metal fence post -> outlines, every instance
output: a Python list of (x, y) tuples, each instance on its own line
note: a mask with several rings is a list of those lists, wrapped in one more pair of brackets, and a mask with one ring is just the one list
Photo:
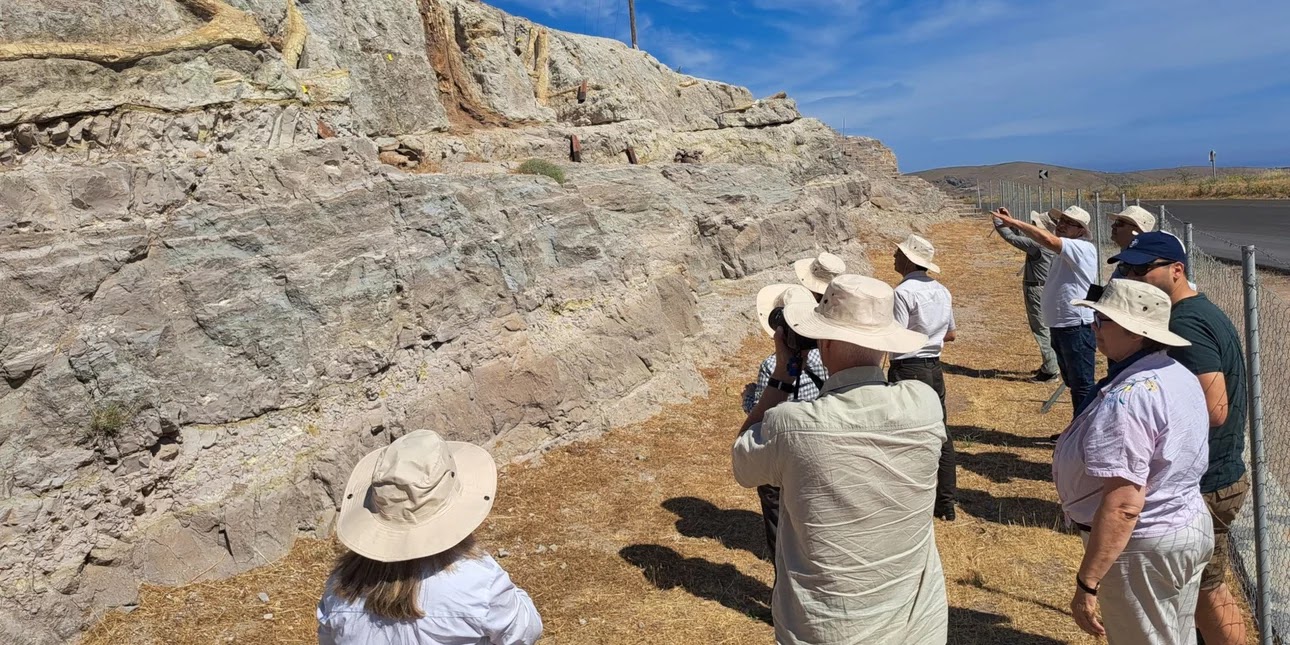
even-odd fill
[(1060, 210), (1065, 210), (1066, 206), (1066, 200), (1064, 190), (1063, 188), (1059, 190), (1060, 204), (1061, 205), (1057, 206)]
[(1161, 231), (1165, 230), (1165, 223), (1167, 212), (1164, 204), (1161, 204), (1159, 208), (1159, 216), (1156, 229), (1157, 231)]
[(978, 184), (976, 187), (977, 198), (977, 202), (978, 210), (983, 210), (983, 206), (981, 186)]
[(1183, 241), (1188, 258), (1188, 262), (1185, 268), (1188, 281), (1194, 283), (1195, 277), (1194, 263), (1192, 260), (1194, 246), (1193, 229), (1193, 224), (1187, 221), (1184, 225), (1184, 237)]
[(1096, 260), (1096, 265), (1098, 268), (1096, 283), (1101, 285), (1101, 274), (1102, 260), (1101, 256), (1102, 236), (1101, 224), (1102, 218), (1102, 205), (1099, 192), (1095, 192), (1095, 207), (1094, 224)]
[(1272, 627), (1268, 613), (1269, 605), (1269, 591), (1267, 577), (1268, 544), (1266, 539), (1267, 505), (1264, 475), (1266, 468), (1264, 449), (1258, 290), (1258, 281), (1254, 245), (1242, 246), (1242, 261), (1244, 280), (1247, 364), (1248, 372), (1249, 428), (1255, 531), (1256, 613), (1261, 645), (1272, 645)]
[(1122, 211), (1127, 208), (1127, 201), (1126, 194), (1122, 192), (1120, 195), (1121, 199), (1120, 210)]

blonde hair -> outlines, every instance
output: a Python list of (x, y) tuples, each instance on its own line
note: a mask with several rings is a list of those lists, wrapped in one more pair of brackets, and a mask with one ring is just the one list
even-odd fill
[(421, 581), (427, 572), (449, 571), (458, 560), (480, 558), (483, 554), (472, 535), (447, 551), (418, 559), (395, 562), (383, 562), (370, 559), (348, 550), (338, 557), (332, 573), (335, 595), (349, 602), (363, 601), (366, 610), (380, 617), (392, 620), (415, 620), (425, 616), (418, 603)]

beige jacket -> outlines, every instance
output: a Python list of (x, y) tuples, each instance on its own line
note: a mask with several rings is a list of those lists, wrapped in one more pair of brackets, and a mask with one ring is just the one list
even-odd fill
[(944, 575), (935, 542), (932, 516), (939, 455), (946, 436), (939, 399), (931, 387), (914, 380), (888, 385), (879, 367), (846, 369), (826, 380), (821, 397), (813, 402), (783, 403), (768, 411), (763, 421), (738, 437), (732, 450), (735, 479), (746, 488), (766, 484), (782, 487), (776, 566), (777, 580), (772, 606), (778, 644), (901, 644), (936, 645), (946, 643), (948, 611)]

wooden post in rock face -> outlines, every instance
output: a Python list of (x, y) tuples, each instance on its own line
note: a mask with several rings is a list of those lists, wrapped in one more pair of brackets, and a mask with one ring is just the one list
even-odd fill
[(577, 95), (577, 102), (580, 104), (585, 103), (587, 98), (588, 86), (588, 81), (584, 79), (581, 84), (578, 90)]
[(634, 49), (639, 49), (637, 39), (637, 31), (635, 11), (635, 0), (628, 0), (628, 4), (630, 24), (632, 47)]
[(570, 156), (572, 161), (581, 163), (582, 159), (582, 154), (580, 141), (578, 136), (576, 135), (570, 135), (570, 145), (571, 143)]
[(629, 145), (626, 147), (625, 151), (627, 155), (629, 163), (632, 165), (638, 165), (638, 159), (635, 151), (633, 147)]

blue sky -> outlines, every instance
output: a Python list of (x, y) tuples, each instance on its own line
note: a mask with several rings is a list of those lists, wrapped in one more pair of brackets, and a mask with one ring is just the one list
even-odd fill
[[(986, 164), (1020, 160), (1113, 171), (1206, 164), (1208, 150), (1216, 148), (1220, 165), (1290, 165), (1290, 0), (1086, 0), (1080, 3), (1027, 0), (854, 0), (636, 0), (640, 46), (667, 64), (689, 74), (747, 86), (759, 97), (784, 90), (798, 100), (801, 111), (850, 134), (878, 137), (895, 150), (905, 172), (942, 166)], [(488, 0), (507, 11), (559, 29), (629, 41), (625, 0)]]

